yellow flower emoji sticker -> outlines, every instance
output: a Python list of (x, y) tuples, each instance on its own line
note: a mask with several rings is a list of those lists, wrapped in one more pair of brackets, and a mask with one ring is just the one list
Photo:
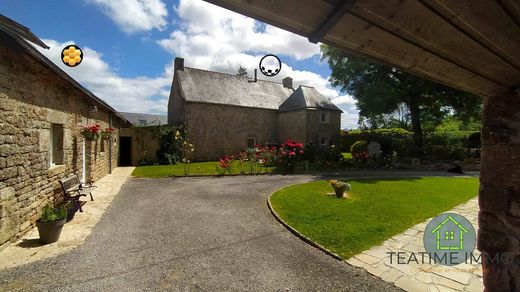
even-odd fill
[(83, 53), (81, 49), (78, 46), (74, 45), (69, 45), (62, 50), (61, 57), (64, 64), (70, 67), (74, 67), (78, 65), (82, 62), (83, 57)]

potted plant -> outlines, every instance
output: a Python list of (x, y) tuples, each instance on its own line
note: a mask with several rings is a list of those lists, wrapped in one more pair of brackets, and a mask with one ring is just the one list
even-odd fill
[(67, 208), (64, 206), (53, 208), (48, 205), (43, 208), (41, 217), (36, 223), (41, 241), (46, 244), (55, 242), (59, 239), (63, 226), (66, 222), (67, 216)]
[(106, 140), (110, 140), (114, 131), (114, 129), (110, 127), (108, 127), (101, 131), (101, 139)]
[(73, 202), (67, 202), (63, 204), (63, 207), (66, 208), (67, 212), (67, 218), (66, 222), (68, 222), (72, 221), (75, 215), (79, 209), (79, 205)]
[(90, 125), (82, 127), (81, 132), (81, 133), (86, 140), (89, 141), (94, 141), (98, 139), (100, 134), (100, 125), (98, 124), (93, 124), (95, 125)]
[(332, 187), (334, 188), (337, 199), (338, 198), (348, 197), (348, 192), (346, 196), (344, 196), (344, 193), (349, 191), (351, 189), (351, 185), (348, 183), (343, 181), (337, 180), (330, 180), (329, 182)]

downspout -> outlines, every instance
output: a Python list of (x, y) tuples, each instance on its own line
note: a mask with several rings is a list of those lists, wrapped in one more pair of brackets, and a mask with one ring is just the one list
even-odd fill
[[(109, 174), (113, 173), (112, 172), (112, 161), (113, 143), (113, 139), (114, 138), (110, 137), (109, 142)], [(112, 114), (113, 113), (109, 112), (109, 127), (112, 128)]]

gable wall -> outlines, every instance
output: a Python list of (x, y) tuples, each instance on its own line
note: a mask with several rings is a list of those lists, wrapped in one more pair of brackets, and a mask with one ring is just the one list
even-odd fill
[[(307, 118), (308, 120), (307, 125), (308, 141), (319, 145), (320, 136), (325, 136), (329, 138), (332, 144), (339, 145), (340, 133), (341, 113), (337, 111), (323, 110), (311, 109), (307, 110)], [(330, 119), (328, 123), (321, 123), (321, 110), (330, 113)]]
[(299, 110), (279, 113), (279, 141), (282, 142), (288, 139), (291, 139), (295, 141), (304, 143), (304, 144), (308, 143), (307, 128), (307, 109), (303, 109)]
[(175, 76), (173, 80), (169, 99), (168, 106), (168, 124), (173, 125), (179, 125), (185, 122), (185, 102), (181, 94), (178, 78)]

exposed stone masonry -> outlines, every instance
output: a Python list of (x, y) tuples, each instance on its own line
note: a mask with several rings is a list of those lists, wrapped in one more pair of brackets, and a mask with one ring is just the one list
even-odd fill
[(498, 254), (500, 258), (499, 262), (484, 261), (483, 265), (484, 279), (484, 286), (494, 288), (485, 291), (520, 291), (520, 91), (497, 97), (485, 98), (484, 103), (482, 138), (481, 182), (479, 200), (479, 230), (478, 247), (484, 256), (493, 258)]
[[(81, 126), (100, 122), (102, 128), (108, 127), (109, 113), (103, 109), (92, 111), (93, 103), (83, 92), (72, 86), (68, 82), (24, 52), (14, 51), (1, 45), (0, 50), (0, 246), (6, 242), (17, 238), (29, 230), (38, 218), (44, 204), (58, 202), (63, 199), (57, 180), (73, 172), (82, 177), (83, 155), (83, 138), (80, 133)], [(86, 148), (91, 157), (86, 167), (88, 179), (96, 180), (109, 172), (109, 142), (105, 141), (105, 152), (101, 153), (101, 140), (97, 142), (86, 142)], [(51, 124), (63, 124), (63, 164), (50, 167)], [(112, 154), (112, 168), (117, 166), (118, 145), (114, 144)], [(115, 128), (119, 127), (119, 120), (115, 119)]]

